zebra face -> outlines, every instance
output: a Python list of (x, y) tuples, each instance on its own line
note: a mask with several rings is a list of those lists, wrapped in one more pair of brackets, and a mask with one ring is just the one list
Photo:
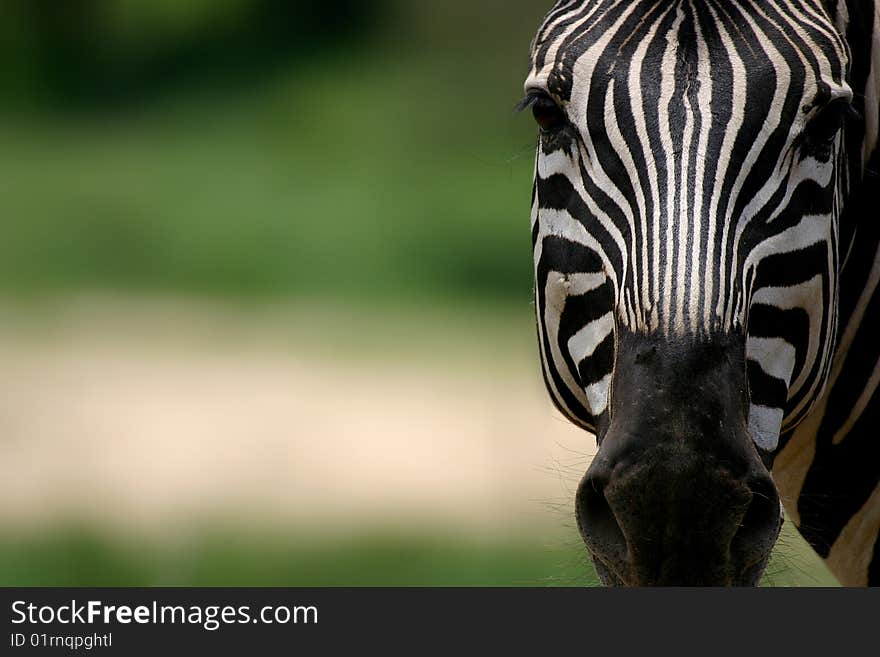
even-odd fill
[(845, 46), (819, 0), (569, 0), (556, 3), (535, 38), (523, 107), (530, 107), (540, 128), (532, 206), (536, 307), (544, 377), (553, 402), (571, 421), (596, 433), (601, 448), (580, 487), (577, 504), (579, 526), (604, 583), (757, 583), (781, 525), (779, 499), (767, 469), (781, 437), (807, 414), (828, 379), (837, 317), (838, 221), (844, 178), (842, 130), (851, 99)]

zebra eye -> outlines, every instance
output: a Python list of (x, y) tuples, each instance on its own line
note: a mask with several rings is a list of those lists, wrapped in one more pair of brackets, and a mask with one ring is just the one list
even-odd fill
[(555, 132), (564, 126), (566, 122), (566, 117), (564, 111), (550, 98), (544, 95), (535, 97), (531, 105), (533, 115), (542, 132), (549, 133)]
[(852, 110), (849, 100), (845, 98), (839, 98), (831, 102), (821, 109), (809, 123), (806, 130), (809, 141), (816, 145), (829, 145), (843, 125), (845, 117)]

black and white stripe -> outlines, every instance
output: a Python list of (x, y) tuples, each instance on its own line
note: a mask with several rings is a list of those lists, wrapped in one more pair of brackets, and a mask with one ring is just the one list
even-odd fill
[[(600, 435), (608, 414), (618, 332), (704, 336), (735, 332), (745, 334), (749, 396), (748, 428), (757, 447), (776, 461), (774, 472), (787, 508), (806, 536), (845, 581), (878, 580), (877, 535), (880, 523), (880, 430), (869, 425), (880, 420), (880, 301), (875, 294), (880, 277), (880, 199), (877, 150), (880, 85), (880, 0), (582, 0), (556, 2), (532, 44), (532, 67), (526, 82), (527, 100), (548, 96), (564, 111), (566, 125), (539, 138), (531, 213), (539, 342), (545, 382), (555, 404), (571, 421)], [(870, 544), (871, 556), (857, 568), (836, 566), (832, 554), (851, 520), (861, 512), (865, 522), (850, 529), (845, 544)], [(847, 482), (857, 471), (858, 490), (850, 494)], [(841, 506), (834, 495), (850, 500)]]

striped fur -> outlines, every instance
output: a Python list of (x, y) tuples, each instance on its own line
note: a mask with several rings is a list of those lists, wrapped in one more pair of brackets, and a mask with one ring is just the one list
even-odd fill
[[(880, 583), (877, 533), (880, 529), (880, 315), (880, 219), (877, 140), (880, 81), (880, 0), (594, 0), (558, 1), (546, 18), (532, 46), (532, 67), (526, 82), (527, 94), (551, 97), (568, 120), (562, 129), (541, 134), (536, 160), (532, 220), (539, 343), (545, 381), (554, 403), (570, 420), (601, 437), (607, 424), (618, 331), (670, 336), (740, 333), (746, 336), (749, 430), (758, 450), (774, 463), (774, 477), (791, 519), (845, 584)], [(842, 127), (823, 137), (839, 110)]]

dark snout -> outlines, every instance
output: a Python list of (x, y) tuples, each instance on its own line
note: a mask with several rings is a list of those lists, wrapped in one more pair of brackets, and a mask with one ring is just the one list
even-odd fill
[(782, 524), (777, 490), (746, 429), (747, 395), (737, 339), (726, 338), (687, 344), (670, 344), (641, 338), (623, 343), (615, 372), (610, 423), (601, 438), (600, 450), (579, 486), (576, 504), (578, 525), (602, 581), (609, 585), (757, 585)]
[(756, 585), (759, 580), (780, 528), (780, 505), (772, 480), (757, 468), (738, 471), (728, 465), (681, 448), (671, 446), (649, 450), (642, 458), (614, 463), (595, 462), (578, 488), (577, 517), (582, 535), (604, 582), (621, 585)]

